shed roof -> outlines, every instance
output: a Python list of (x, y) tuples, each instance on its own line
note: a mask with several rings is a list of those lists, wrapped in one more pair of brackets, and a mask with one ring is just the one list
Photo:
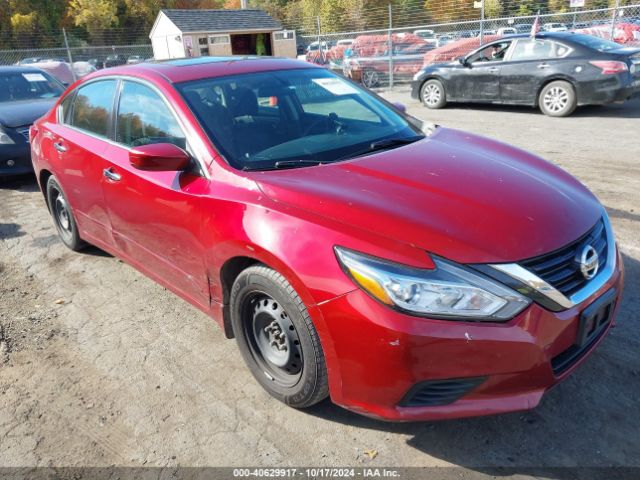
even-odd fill
[(282, 27), (280, 23), (274, 19), (265, 11), (258, 9), (162, 9), (161, 11), (183, 32), (213, 32), (218, 31), (223, 32), (247, 30), (280, 30)]

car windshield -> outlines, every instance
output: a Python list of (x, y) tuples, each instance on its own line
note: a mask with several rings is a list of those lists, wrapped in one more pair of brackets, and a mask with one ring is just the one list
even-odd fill
[(605, 52), (622, 48), (620, 44), (594, 36), (583, 34), (574, 34), (569, 38), (573, 41), (589, 48), (597, 50), (601, 52)]
[(403, 116), (366, 91), (324, 69), (307, 69), (285, 70), (219, 77), (181, 83), (177, 87), (212, 141), (233, 167), (240, 169), (253, 170), (315, 165), (343, 160), (387, 148), (391, 148), (424, 138), (422, 132), (408, 123)]
[(25, 100), (51, 98), (60, 96), (65, 89), (61, 84), (46, 73), (41, 71), (28, 71), (24, 72), (0, 73), (0, 102), (8, 102), (20, 100)]

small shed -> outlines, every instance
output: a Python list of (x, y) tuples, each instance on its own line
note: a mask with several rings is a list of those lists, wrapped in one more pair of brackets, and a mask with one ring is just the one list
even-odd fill
[(294, 31), (283, 30), (281, 24), (264, 11), (257, 9), (218, 9), (214, 10), (188, 9), (162, 9), (158, 14), (149, 36), (151, 40), (155, 59), (159, 60), (177, 58), (205, 56), (250, 55), (269, 55), (296, 58), (296, 40)]

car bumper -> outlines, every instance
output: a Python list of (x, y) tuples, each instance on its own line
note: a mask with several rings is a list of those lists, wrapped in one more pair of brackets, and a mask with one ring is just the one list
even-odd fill
[(26, 144), (4, 145), (0, 145), (0, 177), (19, 175), (33, 172), (33, 168), (31, 160), (29, 144), (25, 143)]
[[(534, 303), (514, 319), (504, 324), (497, 324), (433, 320), (408, 316), (385, 307), (359, 289), (318, 306), (331, 342), (326, 352), (332, 401), (348, 409), (375, 418), (396, 421), (432, 420), (486, 415), (531, 409), (537, 406), (545, 392), (564, 379), (594, 350), (613, 326), (623, 287), (623, 267), (618, 253), (618, 267), (607, 283), (595, 294), (581, 304), (559, 313), (550, 312)], [(610, 293), (612, 300), (610, 323), (575, 357), (559, 371), (557, 359), (565, 359), (576, 341), (582, 311)], [(416, 390), (435, 389), (435, 402), (411, 402)], [(438, 393), (455, 393), (439, 405)]]
[(580, 105), (601, 104), (605, 104), (617, 102), (622, 102), (634, 97), (640, 96), (640, 76), (636, 75), (632, 76), (628, 74), (611, 75), (607, 78), (592, 82), (587, 82), (579, 88), (578, 102)]

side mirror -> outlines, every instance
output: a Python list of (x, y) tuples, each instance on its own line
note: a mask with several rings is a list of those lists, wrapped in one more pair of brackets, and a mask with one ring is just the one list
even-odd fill
[(189, 154), (179, 147), (170, 143), (159, 143), (155, 144), (144, 145), (132, 148), (129, 153), (129, 160), (132, 166), (140, 170), (153, 171), (182, 171), (188, 166), (190, 159)]
[(463, 66), (468, 66), (468, 62), (466, 57), (460, 57), (459, 59), (459, 63)]
[(395, 108), (403, 113), (406, 113), (406, 107), (404, 104), (397, 102), (392, 103), (392, 104)]

